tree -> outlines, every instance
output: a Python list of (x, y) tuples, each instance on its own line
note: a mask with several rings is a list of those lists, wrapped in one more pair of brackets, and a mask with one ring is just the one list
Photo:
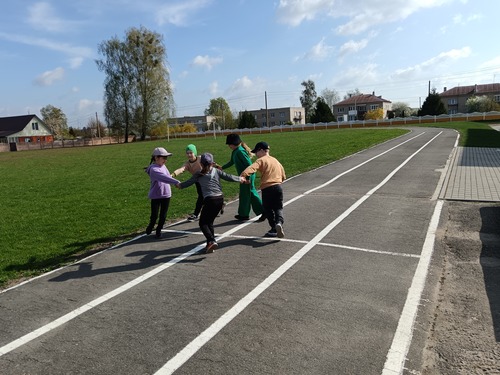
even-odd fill
[(106, 128), (104, 124), (99, 120), (96, 118), (92, 118), (88, 121), (87, 125), (91, 130), (92, 137), (102, 137), (106, 135)]
[(473, 96), (467, 99), (465, 104), (467, 113), (480, 112), (500, 111), (500, 104), (495, 102), (493, 99), (485, 95), (481, 96)]
[(418, 112), (418, 116), (433, 115), (438, 115), (447, 113), (446, 109), (442, 101), (440, 96), (434, 87), (431, 92), (425, 100), (421, 108)]
[(106, 121), (113, 130), (124, 130), (126, 143), (130, 129), (134, 123), (139, 131), (142, 141), (154, 125), (174, 114), (174, 103), (169, 74), (167, 67), (166, 52), (162, 36), (141, 26), (140, 30), (134, 27), (126, 31), (124, 42), (115, 37), (98, 45), (98, 52), (105, 57), (96, 61), (98, 68), (106, 74), (104, 87), (105, 115)]
[(211, 99), (210, 102), (209, 107), (204, 110), (206, 116), (212, 115), (217, 118), (216, 122), (218, 127), (224, 129), (229, 129), (234, 127), (233, 115), (229, 106), (225, 99), (221, 97), (215, 99)]
[(69, 135), (69, 131), (67, 123), (67, 118), (63, 111), (59, 108), (55, 107), (51, 105), (47, 105), (40, 110), (43, 121), (49, 128), (55, 139), (56, 138), (62, 139)]
[(131, 126), (131, 115), (137, 90), (135, 84), (134, 79), (129, 68), (129, 57), (126, 43), (121, 41), (115, 37), (98, 45), (98, 52), (106, 58), (96, 61), (98, 69), (106, 74), (104, 86), (105, 90), (104, 97), (104, 114), (107, 124), (114, 133), (120, 136), (124, 134), (126, 144), (128, 141), (128, 137)]
[(307, 80), (309, 81), (304, 81), (300, 84), (305, 88), (302, 92), (302, 96), (300, 97), (300, 101), (302, 106), (305, 110), (305, 117), (306, 123), (309, 123), (313, 114), (314, 110), (314, 105), (317, 99), (317, 95), (315, 89), (315, 83), (311, 80)]
[(337, 91), (335, 90), (331, 90), (327, 88), (325, 88), (321, 93), (321, 95), (325, 102), (333, 112), (333, 105), (340, 101), (340, 97)]
[(408, 104), (403, 102), (394, 102), (392, 105), (392, 111), (394, 115), (394, 117), (406, 117), (411, 116), (412, 112), (412, 110)]
[(238, 128), (242, 129), (249, 128), (253, 128), (258, 127), (257, 121), (256, 120), (254, 116), (247, 111), (245, 110), (244, 112), (240, 113), (238, 124)]
[(379, 108), (371, 110), (370, 110), (365, 113), (364, 118), (366, 120), (374, 120), (383, 119), (384, 115), (384, 112), (383, 108)]
[(344, 96), (343, 99), (345, 100), (351, 97), (355, 96), (362, 95), (361, 91), (357, 88), (356, 89), (348, 91), (347, 92)]
[(316, 101), (316, 107), (315, 107), (313, 115), (311, 117), (311, 123), (317, 123), (322, 122), (326, 123), (330, 122), (335, 121), (335, 117), (332, 112), (330, 108), (324, 99), (325, 98), (319, 97)]

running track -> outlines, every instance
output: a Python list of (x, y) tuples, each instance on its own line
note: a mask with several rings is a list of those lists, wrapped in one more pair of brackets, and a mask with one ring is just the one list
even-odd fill
[(448, 158), (457, 138), (455, 131), (434, 129), (415, 129), (407, 135), (289, 180), (285, 184), (285, 240), (262, 238), (268, 223), (232, 221), (238, 203), (228, 205), (225, 214), (216, 220), (220, 248), (212, 255), (197, 253), (205, 245), (196, 223), (180, 222), (166, 229), (162, 240), (143, 236), (0, 293), (0, 374), (220, 374), (396, 374), (404, 372), (405, 359), (412, 339), (412, 331), (433, 250), (434, 232), (438, 226), (441, 204), (436, 198)]

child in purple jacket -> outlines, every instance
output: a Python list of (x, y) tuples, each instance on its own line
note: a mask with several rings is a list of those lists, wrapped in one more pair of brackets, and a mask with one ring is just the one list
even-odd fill
[(147, 235), (151, 234), (158, 218), (158, 210), (159, 212), (159, 218), (158, 225), (156, 228), (156, 238), (161, 238), (161, 231), (165, 222), (171, 196), (171, 189), (170, 184), (180, 184), (177, 179), (172, 178), (168, 170), (165, 165), (168, 156), (173, 155), (165, 149), (161, 147), (156, 147), (153, 152), (150, 164), (146, 169), (146, 173), (150, 176), (151, 184), (148, 197), (151, 201), (151, 212), (149, 224), (146, 229), (146, 233)]

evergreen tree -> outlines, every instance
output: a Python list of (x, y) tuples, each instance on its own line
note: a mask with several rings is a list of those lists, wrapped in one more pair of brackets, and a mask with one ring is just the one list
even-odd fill
[(447, 113), (445, 106), (435, 88), (434, 88), (425, 100), (421, 108), (418, 112), (418, 116), (433, 115), (439, 115)]
[(311, 123), (317, 123), (321, 122), (326, 123), (330, 122), (335, 121), (335, 118), (330, 108), (323, 98), (319, 97), (316, 101), (316, 106), (310, 120)]
[(255, 119), (254, 115), (251, 114), (246, 110), (240, 114), (240, 117), (238, 123), (238, 128), (242, 129), (249, 128), (254, 128), (258, 126), (258, 125)]

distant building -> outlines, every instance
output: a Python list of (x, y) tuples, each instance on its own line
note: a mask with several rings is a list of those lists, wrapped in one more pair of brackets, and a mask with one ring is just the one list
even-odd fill
[(216, 123), (217, 117), (209, 115), (205, 115), (203, 116), (188, 116), (172, 118), (169, 119), (168, 122), (170, 126), (177, 125), (192, 124), (196, 126), (198, 132), (202, 132), (208, 130), (212, 127), (212, 123)]
[(253, 115), (259, 127), (270, 127), (283, 125), (290, 124), (296, 125), (305, 124), (305, 109), (302, 107), (284, 107), (280, 108), (275, 108), (255, 110), (247, 110), (246, 112)]
[(392, 102), (372, 93), (373, 94), (363, 94), (352, 96), (344, 100), (333, 105), (333, 115), (337, 118), (337, 122), (361, 120), (364, 119), (366, 112), (380, 108), (383, 108), (383, 118), (387, 118), (387, 111), (392, 110)]
[(53, 136), (50, 130), (37, 115), (24, 115), (20, 116), (6, 117), (0, 118), (0, 142), (7, 143), (26, 143), (49, 142), (53, 142)]
[(445, 86), (443, 92), (439, 94), (447, 110), (448, 114), (466, 113), (466, 103), (469, 98), (473, 96), (487, 96), (497, 103), (500, 103), (500, 83), (494, 83), (490, 84), (479, 84), (468, 86), (459, 86), (448, 90)]

